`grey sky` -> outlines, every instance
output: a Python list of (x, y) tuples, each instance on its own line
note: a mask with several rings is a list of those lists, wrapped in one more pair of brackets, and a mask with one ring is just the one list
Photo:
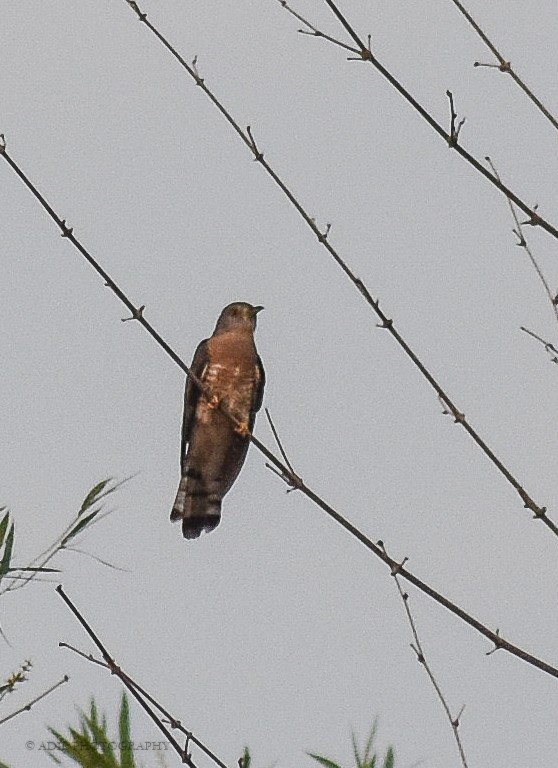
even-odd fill
[[(443, 416), (436, 398), (335, 264), (206, 98), (120, 0), (5, 1), (2, 6), (0, 127), (10, 152), (77, 235), (187, 362), (225, 304), (236, 299), (264, 305), (256, 337), (268, 378), (266, 400), (298, 474), (373, 539), (383, 538), (392, 556), (408, 556), (414, 572), (511, 641), (556, 664), (556, 540), (522, 508), (519, 498), (460, 428)], [(363, 735), (379, 714), (381, 743), (394, 743), (399, 766), (445, 767), (460, 764), (444, 714), (412, 650), (401, 603), (386, 568), (298, 493), (288, 494), (254, 448), (224, 505), (221, 527), (198, 542), (186, 542), (168, 520), (178, 478), (183, 375), (137, 324), (120, 322), (126, 311), (60, 233), (5, 163), (0, 163), (1, 256), (0, 323), (2, 327), (0, 505), (8, 504), (16, 517), (18, 563), (34, 555), (70, 520), (90, 486), (104, 477), (137, 475), (112, 499), (116, 512), (84, 537), (83, 547), (129, 570), (121, 574), (70, 552), (60, 559), (65, 587), (123, 666), (232, 766), (247, 742), (258, 766), (310, 766), (305, 749), (350, 761), (349, 729)], [(265, 156), (320, 224), (332, 222), (331, 240), (481, 434), (542, 506), (557, 520), (555, 419), (558, 402), (558, 372), (538, 345), (518, 330), (522, 324), (555, 341), (552, 313), (533, 270), (514, 243), (506, 201), (445, 145), (372, 68), (321, 41), (295, 33), (299, 25), (275, 1), (143, 0), (150, 19), (189, 61), (197, 54), (200, 72), (242, 126), (250, 124)], [(557, 134), (509, 80), (495, 70), (472, 68), (490, 56), (449, 0), (419, 3), (347, 1), (341, 5), (360, 34), (372, 33), (375, 54), (445, 126), (448, 120), (446, 89), (453, 90), (459, 114), (467, 117), (461, 142), (480, 158), (490, 154), (505, 182), (556, 224)], [(557, 681), (503, 653), (486, 656), (490, 643), (412, 589), (411, 602), (427, 654), (454, 712), (466, 705), (461, 731), (470, 766), (549, 766), (556, 763)], [(0, 675), (6, 675), (28, 656), (34, 661), (32, 679), (1, 711), (8, 712), (68, 673), (71, 683), (1, 730), (0, 758), (15, 768), (45, 766), (45, 753), (24, 745), (46, 739), (45, 723), (63, 727), (92, 693), (112, 715), (121, 689), (116, 680), (57, 647), (61, 639), (89, 651), (88, 640), (48, 583), (30, 587), (2, 600), (1, 624), (12, 644), (2, 646)], [(558, 99), (554, 54), (558, 12), (554, 3), (468, 2), (468, 7), (554, 113)], [(554, 290), (558, 282), (555, 240), (529, 228), (530, 243)], [(293, 0), (294, 7), (334, 35), (343, 35), (324, 2)], [(157, 730), (133, 707), (133, 733), (141, 740), (160, 739)], [(261, 415), (255, 433), (271, 447), (270, 433)]]

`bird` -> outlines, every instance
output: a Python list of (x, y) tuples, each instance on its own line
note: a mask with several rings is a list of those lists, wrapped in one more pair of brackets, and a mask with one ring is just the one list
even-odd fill
[(261, 408), (265, 383), (265, 372), (254, 342), (257, 315), (264, 308), (244, 302), (233, 302), (222, 309), (211, 337), (200, 342), (194, 354), (190, 370), (204, 386), (204, 392), (188, 376), (185, 387), (180, 464), (181, 476), (170, 518), (172, 522), (182, 520), (182, 534), (187, 539), (196, 539), (204, 532), (211, 532), (220, 522), (222, 500), (235, 481), (245, 460), (257, 411)]

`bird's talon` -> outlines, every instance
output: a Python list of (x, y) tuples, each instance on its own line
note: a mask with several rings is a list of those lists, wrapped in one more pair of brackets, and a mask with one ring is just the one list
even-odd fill
[(219, 407), (220, 403), (219, 397), (216, 395), (212, 395), (210, 399), (208, 401), (208, 407), (211, 409), (216, 409)]
[(245, 422), (241, 422), (235, 426), (235, 432), (241, 436), (244, 437), (248, 436), (250, 433), (249, 427), (247, 423)]

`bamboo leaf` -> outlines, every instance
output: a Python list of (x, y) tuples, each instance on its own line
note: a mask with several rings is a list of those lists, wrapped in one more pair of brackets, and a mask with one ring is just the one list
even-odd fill
[(394, 768), (395, 760), (395, 756), (393, 748), (390, 746), (387, 751), (386, 756), (384, 760), (384, 768)]
[(105, 488), (110, 481), (110, 478), (100, 482), (93, 487), (89, 492), (84, 500), (78, 513), (78, 516), (82, 514), (96, 502), (98, 498)]
[[(3, 544), (6, 531), (8, 526), (9, 520), (9, 511), (7, 511), (4, 516), (0, 522), (0, 549)], [(2, 508), (1, 511), (6, 508)]]
[(311, 753), (306, 753), (311, 757), (319, 763), (326, 768), (340, 768), (340, 766), (333, 761), (327, 758)]
[(112, 745), (109, 739), (106, 728), (92, 720), (88, 720), (88, 724), (91, 732), (87, 737), (94, 748), (96, 753), (102, 756), (110, 768), (115, 768), (118, 766)]
[(56, 573), (61, 573), (60, 569), (58, 569), (47, 567), (10, 567), (7, 572), (23, 571), (30, 572)]
[[(364, 764), (368, 764), (369, 762), (377, 732), (378, 724), (377, 717), (373, 724), (365, 745), (364, 754), (362, 761)], [(374, 768), (375, 764), (375, 760), (376, 756), (374, 754), (374, 758), (372, 768)]]
[(72, 539), (91, 522), (100, 510), (98, 509), (92, 512), (88, 515), (80, 519), (77, 523), (64, 538), (61, 543), (62, 548), (69, 541)]
[(4, 553), (0, 562), (0, 579), (7, 573), (10, 567), (10, 563), (13, 545), (14, 537), (14, 523), (12, 523), (7, 536), (5, 544)]
[(123, 691), (121, 702), (121, 706), (119, 716), (119, 730), (120, 752), (120, 764), (121, 768), (135, 768), (135, 763), (132, 748), (130, 725), (129, 706), (126, 694)]
[(351, 734), (351, 738), (354, 758), (355, 760), (355, 764), (356, 768), (361, 768), (362, 764), (361, 765), (361, 760), (355, 733), (354, 734), (354, 730)]
[(240, 768), (250, 768), (251, 762), (251, 755), (248, 747), (245, 746), (243, 754), (238, 762)]

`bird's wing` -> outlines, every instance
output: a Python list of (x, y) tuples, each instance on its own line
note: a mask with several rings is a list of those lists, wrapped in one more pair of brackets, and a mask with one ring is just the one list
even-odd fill
[[(186, 381), (184, 400), (184, 410), (182, 430), (181, 461), (184, 462), (187, 450), (187, 445), (191, 439), (192, 429), (195, 419), (196, 409), (200, 394), (198, 386), (188, 377)], [(204, 339), (198, 346), (195, 352), (190, 368), (192, 372), (199, 380), (203, 382), (205, 371), (209, 361), (209, 357), (207, 345), (208, 340)]]
[(260, 409), (262, 405), (265, 383), (265, 373), (261, 359), (258, 354), (256, 358), (257, 378), (254, 394), (253, 405), (250, 414), (249, 428), (252, 432), (256, 414)]

